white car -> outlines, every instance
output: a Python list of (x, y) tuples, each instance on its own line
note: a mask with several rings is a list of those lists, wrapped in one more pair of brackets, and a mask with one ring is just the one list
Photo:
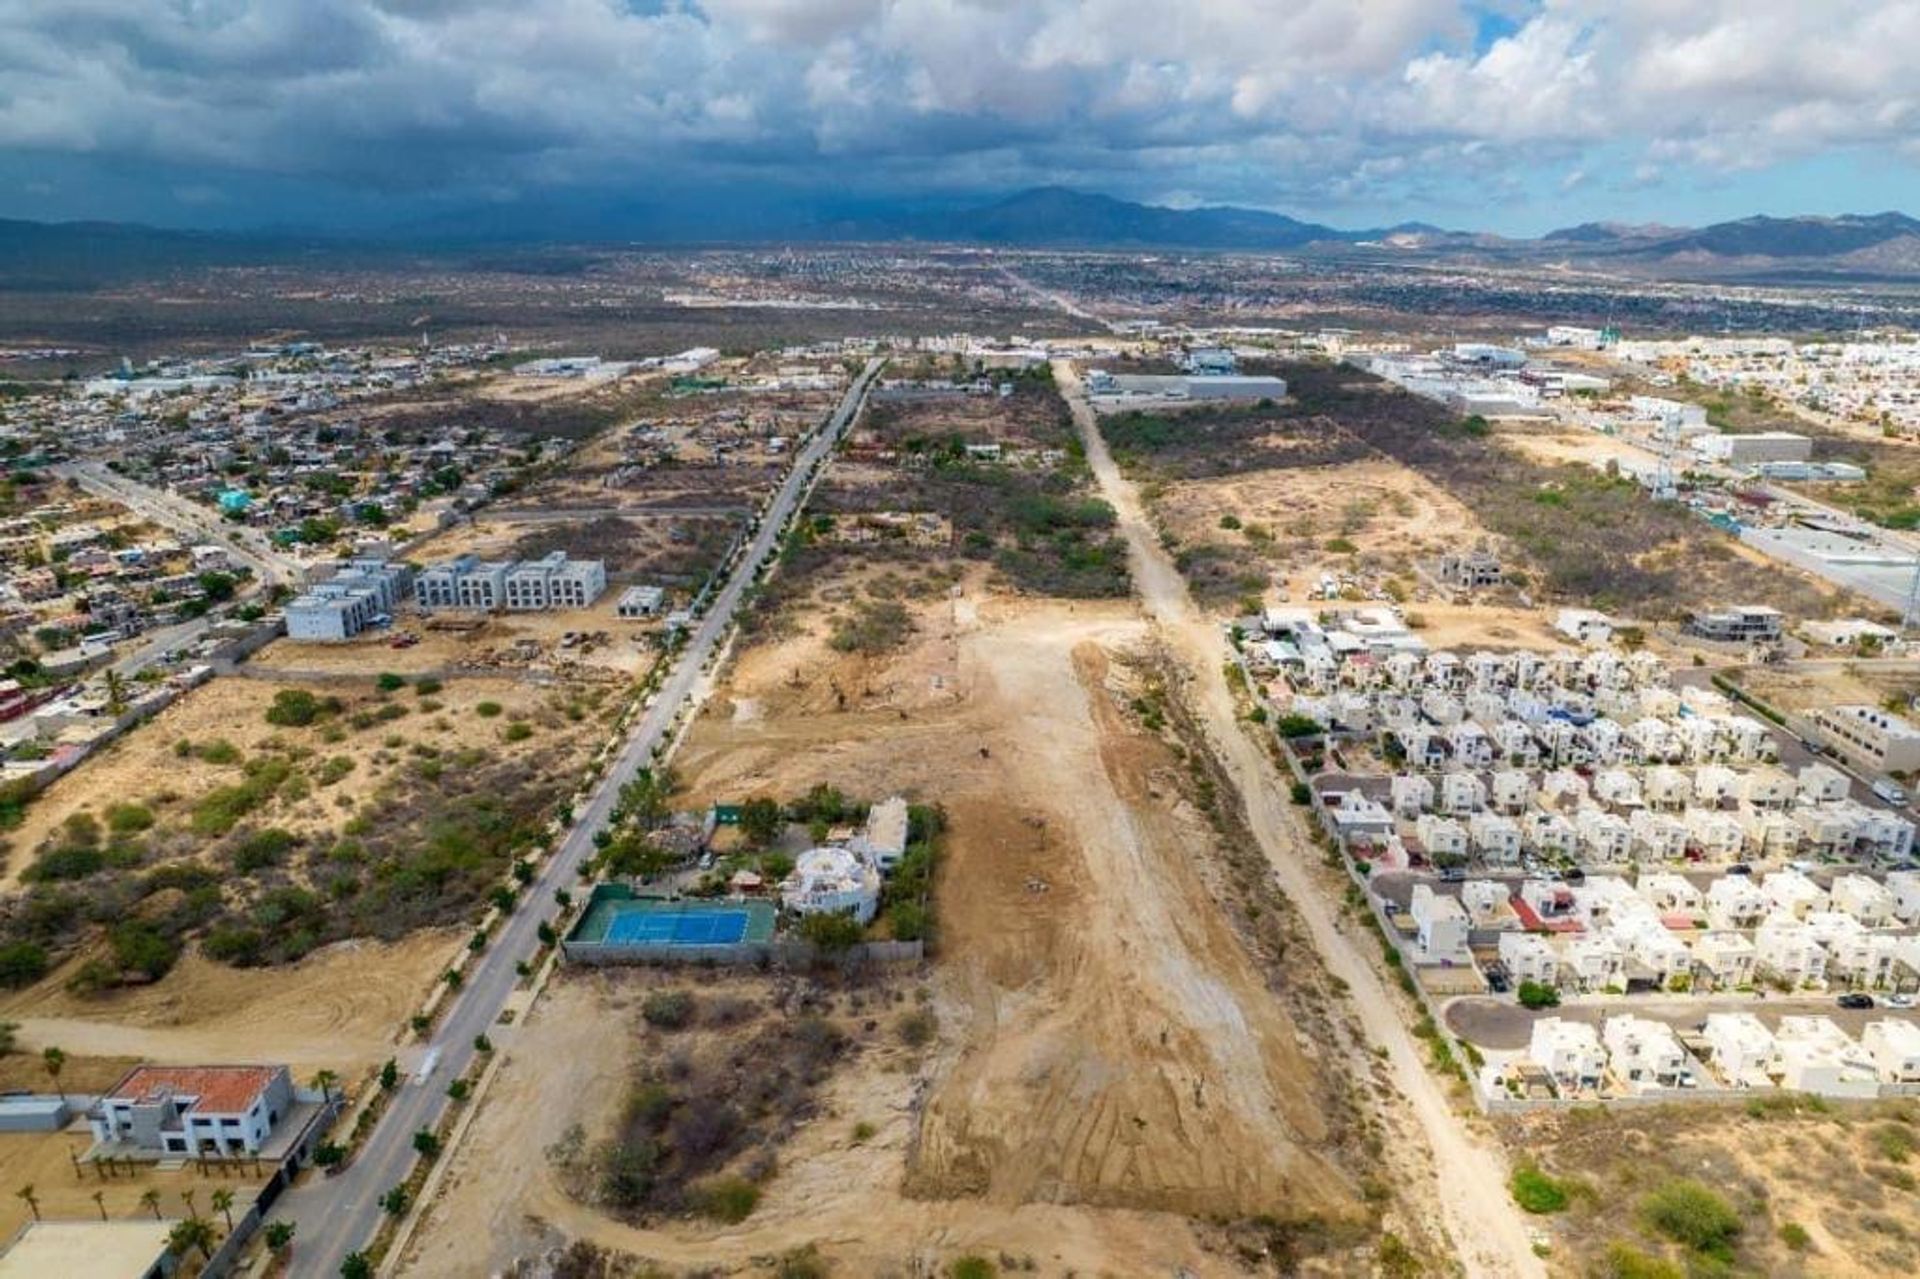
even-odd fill
[(1916, 1006), (1915, 995), (1902, 993), (1885, 996), (1883, 1002), (1887, 1007), (1895, 1009), (1910, 1009)]

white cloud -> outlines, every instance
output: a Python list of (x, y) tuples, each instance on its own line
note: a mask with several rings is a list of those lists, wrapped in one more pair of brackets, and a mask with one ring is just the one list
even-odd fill
[(1479, 50), (1470, 13), (1454, 0), (709, 0), (201, 0), (14, 0), (0, 7), (0, 150), (302, 175), (399, 187), (579, 180), (760, 165), (799, 182), (832, 155), (817, 183), (1082, 180), (1278, 203), (1311, 188), (1362, 198), (1369, 191), (1417, 189), (1459, 169), (1509, 176), (1550, 156), (1570, 186), (1619, 178), (1587, 154), (1607, 147), (1608, 163), (1737, 172), (1841, 148), (1882, 149), (1889, 164), (1913, 164), (1920, 127), (1920, 0), (1547, 0), (1496, 4), (1519, 25)]

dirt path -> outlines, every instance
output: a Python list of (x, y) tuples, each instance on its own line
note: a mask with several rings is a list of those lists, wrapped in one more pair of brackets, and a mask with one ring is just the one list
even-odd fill
[(1194, 675), (1190, 691), (1210, 731), (1211, 743), (1246, 801), (1248, 821), (1274, 869), (1280, 886), (1300, 913), (1327, 968), (1351, 988), (1355, 1009), (1369, 1038), (1386, 1048), (1395, 1083), (1411, 1108), (1441, 1171), (1434, 1189), (1454, 1245), (1470, 1274), (1544, 1276), (1545, 1268), (1532, 1251), (1528, 1229), (1506, 1190), (1506, 1167), (1500, 1152), (1467, 1133), (1440, 1085), (1423, 1063), (1417, 1044), (1398, 1011), (1397, 999), (1348, 933), (1335, 928), (1334, 910), (1313, 881), (1307, 861), (1308, 838), (1280, 794), (1271, 764), (1239, 724), (1232, 694), (1222, 674), (1222, 636), (1200, 615), (1180, 575), (1160, 546), (1133, 486), (1123, 478), (1105, 446), (1070, 365), (1056, 361), (1055, 374), (1069, 401), (1102, 493), (1118, 512), (1120, 529), (1128, 541), (1135, 584), (1147, 612)]

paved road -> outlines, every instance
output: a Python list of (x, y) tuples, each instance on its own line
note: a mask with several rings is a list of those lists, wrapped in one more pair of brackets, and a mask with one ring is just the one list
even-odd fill
[(621, 786), (633, 777), (672, 729), (677, 710), (694, 694), (706, 663), (724, 643), (737, 608), (758, 567), (776, 551), (781, 533), (808, 491), (815, 469), (845, 430), (883, 361), (871, 360), (826, 425), (801, 451), (752, 541), (682, 651), (679, 661), (613, 766), (599, 784), (567, 837), (523, 896), (523, 907), (500, 926), (489, 949), (477, 960), (424, 1056), (439, 1053), (431, 1078), (404, 1082), (350, 1169), (338, 1177), (317, 1180), (284, 1195), (273, 1215), (296, 1224), (298, 1241), (291, 1272), (297, 1276), (336, 1276), (346, 1255), (369, 1242), (381, 1222), (380, 1196), (406, 1178), (414, 1163), (413, 1133), (437, 1124), (447, 1103), (445, 1085), (469, 1069), (476, 1034), (501, 1034), (495, 1020), (518, 982), (516, 964), (536, 951), (538, 923), (551, 915), (553, 889), (577, 884), (577, 867), (593, 851), (592, 835), (606, 824)]
[(1883, 1003), (1870, 1011), (1839, 1008), (1833, 995), (1769, 995), (1762, 993), (1749, 994), (1729, 993), (1682, 997), (1564, 996), (1560, 1007), (1536, 1011), (1490, 997), (1466, 996), (1448, 1002), (1442, 1015), (1451, 1030), (1482, 1048), (1494, 1050), (1516, 1050), (1528, 1047), (1534, 1022), (1548, 1016), (1599, 1026), (1609, 1017), (1627, 1014), (1661, 1021), (1681, 1032), (1690, 1032), (1714, 1012), (1745, 1012), (1754, 1014), (1770, 1029), (1776, 1029), (1781, 1018), (1788, 1015), (1814, 1015), (1832, 1018), (1843, 1030), (1857, 1038), (1868, 1022), (1888, 1019), (1915, 1020), (1915, 1011), (1889, 1008)]
[(1056, 361), (1053, 369), (1085, 443), (1088, 462), (1130, 548), (1130, 565), (1142, 605), (1192, 674), (1190, 689), (1213, 748), (1241, 794), (1249, 824), (1283, 891), (1299, 914), (1326, 968), (1350, 989), (1352, 1010), (1368, 1041), (1384, 1048), (1384, 1064), (1430, 1147), (1439, 1176), (1432, 1190), (1463, 1271), (1472, 1276), (1545, 1276), (1545, 1267), (1533, 1252), (1530, 1230), (1506, 1190), (1506, 1166), (1499, 1150), (1467, 1129), (1432, 1071), (1383, 978), (1363, 950), (1372, 935), (1338, 924), (1338, 909), (1322, 891), (1310, 867), (1317, 858), (1266, 754), (1240, 724), (1236, 705), (1223, 675), (1224, 636), (1199, 611), (1130, 483), (1118, 472), (1074, 371), (1066, 361)]

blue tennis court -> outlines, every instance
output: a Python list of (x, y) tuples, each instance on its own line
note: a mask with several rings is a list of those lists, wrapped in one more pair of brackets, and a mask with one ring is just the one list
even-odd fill
[(749, 911), (736, 907), (685, 907), (675, 912), (626, 909), (613, 914), (603, 940), (610, 944), (701, 945), (738, 943), (745, 939), (749, 924)]

